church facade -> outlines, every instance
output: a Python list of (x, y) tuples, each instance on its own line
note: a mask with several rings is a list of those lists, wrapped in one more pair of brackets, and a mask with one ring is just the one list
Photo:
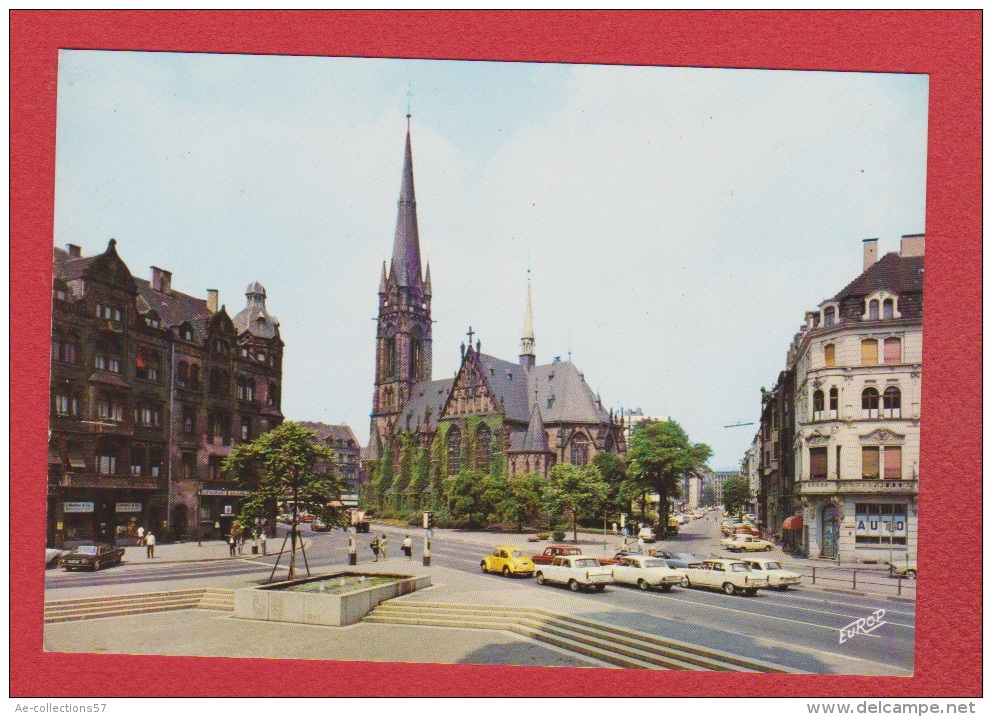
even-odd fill
[(555, 464), (587, 465), (598, 452), (626, 453), (622, 417), (606, 409), (571, 360), (539, 365), (536, 359), (531, 296), (529, 283), (520, 355), (516, 363), (485, 354), (470, 328), (467, 343), (461, 345), (461, 364), (454, 378), (432, 379), (431, 267), (421, 268), (410, 133), (408, 128), (396, 227), (391, 262), (383, 264), (380, 280), (376, 346), (376, 370), (369, 444), (363, 456), (370, 477), (383, 459), (390, 462), (400, 482), (392, 487), (413, 499), (407, 504), (418, 504), (429, 494), (439, 497), (445, 491), (445, 480), (465, 471), (512, 476), (530, 472), (546, 477)]

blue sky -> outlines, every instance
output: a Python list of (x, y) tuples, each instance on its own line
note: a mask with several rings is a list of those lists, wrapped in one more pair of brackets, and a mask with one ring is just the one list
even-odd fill
[(87, 255), (101, 252), (111, 236), (134, 274), (148, 277), (151, 264), (172, 270), (174, 288), (200, 297), (215, 287), (232, 315), (244, 306), (244, 289), (256, 278), (264, 284), (286, 343), (283, 411), (289, 419), (350, 423), (363, 443), (367, 438), (372, 392), (376, 295), (381, 262), (390, 254), (410, 88), (414, 160), (422, 252), (433, 268), (434, 378), (454, 375), (467, 326), (474, 327), (487, 353), (514, 360), (519, 351), (528, 260), (532, 269), (538, 361), (569, 355), (608, 405), (673, 417), (714, 450), (713, 468), (736, 468), (753, 435), (752, 427), (725, 429), (725, 424), (757, 420), (761, 387), (773, 385), (804, 314), (861, 273), (861, 239), (878, 236), (882, 252), (897, 251), (899, 235), (924, 232), (928, 82), (925, 76), (911, 75), (187, 54), (61, 51), (58, 84), (55, 244), (78, 243)]

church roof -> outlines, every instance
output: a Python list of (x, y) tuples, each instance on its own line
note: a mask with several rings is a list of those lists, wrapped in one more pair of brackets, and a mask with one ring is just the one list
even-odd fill
[(404, 162), (394, 241), (392, 261), (390, 271), (390, 279), (399, 286), (405, 286), (417, 289), (421, 288), (421, 265), (412, 162), (412, 153), (409, 127), (406, 137)]
[[(412, 387), (410, 397), (398, 421), (397, 429), (403, 431), (407, 430), (408, 423), (411, 431), (416, 431), (419, 420), (422, 430), (432, 431), (436, 428), (439, 416), (450, 393), (454, 383), (454, 378), (419, 382)], [(426, 419), (427, 426), (422, 425)]]
[(525, 434), (518, 450), (521, 452), (532, 453), (544, 453), (549, 452), (549, 447), (540, 408), (537, 402), (534, 402), (531, 411), (529, 423)]

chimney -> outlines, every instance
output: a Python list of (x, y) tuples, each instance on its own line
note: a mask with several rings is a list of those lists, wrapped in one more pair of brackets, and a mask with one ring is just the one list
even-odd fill
[(219, 292), (215, 289), (207, 289), (207, 307), (211, 314), (217, 313), (219, 301)]
[(169, 293), (171, 289), (171, 281), (172, 273), (168, 271), (152, 266), (152, 288), (163, 293)]
[(904, 235), (901, 239), (900, 255), (903, 257), (924, 256), (925, 234), (919, 234), (917, 235)]
[(69, 258), (81, 258), (81, 247), (77, 245), (71, 244), (67, 244), (67, 247)]
[(878, 241), (877, 237), (872, 239), (863, 239), (864, 265), (864, 271), (878, 261)]

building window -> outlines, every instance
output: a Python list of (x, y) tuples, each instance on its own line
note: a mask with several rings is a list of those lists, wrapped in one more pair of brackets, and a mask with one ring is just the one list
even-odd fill
[(196, 426), (196, 421), (195, 410), (185, 405), (182, 410), (183, 422), (183, 431), (188, 436), (195, 434)]
[(836, 419), (838, 416), (839, 392), (836, 387), (831, 387), (829, 394), (829, 418)]
[(156, 352), (141, 348), (136, 356), (135, 371), (136, 377), (140, 379), (157, 382), (159, 378), (159, 358)]
[(902, 451), (901, 446), (886, 446), (881, 450), (883, 477), (888, 480), (902, 480)]
[(449, 429), (446, 439), (448, 474), (450, 476), (456, 475), (460, 470), (461, 466), (461, 433), (457, 427), (453, 427)]
[(104, 394), (98, 397), (96, 406), (97, 410), (97, 416), (99, 419), (119, 421), (124, 421), (124, 406), (122, 401), (117, 397)]
[(882, 307), (882, 315), (884, 319), (892, 319), (894, 315), (894, 300), (890, 298), (883, 300)]
[(589, 440), (585, 435), (580, 433), (573, 437), (570, 446), (570, 464), (577, 466), (586, 466), (589, 460)]
[(115, 455), (108, 452), (103, 454), (98, 454), (96, 457), (97, 472), (102, 475), (112, 475), (116, 474), (116, 455)]
[(879, 408), (879, 392), (873, 387), (866, 387), (862, 393), (862, 419), (874, 419), (880, 417)]
[(825, 367), (834, 367), (836, 364), (836, 355), (835, 344), (828, 344), (824, 346), (824, 363)]
[(226, 396), (229, 392), (229, 378), (227, 372), (217, 368), (210, 370), (210, 379), (209, 392), (214, 395), (221, 396)]
[(901, 362), (901, 339), (894, 337), (884, 339), (884, 364), (897, 364)]
[(247, 441), (251, 440), (250, 419), (248, 416), (241, 416), (241, 441)]
[(827, 476), (827, 447), (815, 447), (810, 449), (810, 480), (826, 480)]
[(213, 443), (215, 438), (219, 433), (219, 423), (216, 414), (208, 413), (207, 418), (207, 443)]
[(388, 337), (385, 341), (385, 378), (394, 378), (397, 376), (398, 368), (396, 341), (395, 337)]
[(901, 418), (901, 392), (896, 386), (890, 386), (885, 389), (882, 396), (883, 406), (883, 418)]
[(162, 463), (162, 450), (159, 448), (151, 448), (149, 456), (150, 475), (156, 478), (160, 476)]
[(183, 480), (194, 480), (196, 477), (196, 469), (195, 454), (191, 453), (183, 453), (181, 459), (181, 475)]
[(238, 396), (239, 400), (249, 402), (254, 401), (254, 381), (248, 378), (240, 377), (238, 380)]
[(855, 504), (855, 543), (860, 546), (883, 545), (907, 545), (907, 504)]
[(212, 481), (221, 481), (225, 479), (222, 471), (222, 456), (212, 455), (208, 459), (208, 478)]
[(492, 445), (492, 433), (486, 424), (481, 424), (476, 432), (475, 459), (475, 468), (485, 473), (489, 473), (491, 469)]
[(109, 320), (120, 321), (122, 320), (122, 313), (120, 308), (108, 305), (97, 303), (96, 306), (96, 317)]
[(228, 415), (222, 415), (220, 418), (220, 426), (223, 446), (230, 445), (231, 441), (231, 417)]
[(833, 307), (829, 307), (824, 310), (824, 326), (827, 327), (833, 326), (835, 322), (835, 310)]
[(837, 444), (836, 449), (836, 472), (837, 478), (839, 481), (842, 477), (841, 468), (841, 457), (842, 453), (841, 446)]
[(270, 406), (277, 407), (279, 406), (279, 389), (278, 385), (274, 382), (270, 382), (269, 386), (268, 397), (268, 403)]
[(199, 390), (201, 382), (200, 375), (200, 368), (198, 364), (191, 364), (189, 368), (189, 388), (193, 390)]
[(874, 339), (866, 339), (861, 341), (861, 361), (862, 365), (878, 365), (878, 341)]
[(868, 316), (869, 320), (877, 320), (879, 317), (879, 300), (874, 299), (869, 301), (868, 308)]
[(186, 341), (193, 342), (193, 331), (190, 325), (184, 323), (180, 329), (180, 334), (182, 339)]
[(77, 361), (78, 351), (78, 344), (74, 339), (64, 340), (60, 338), (55, 338), (52, 343), (52, 360), (75, 365)]
[(813, 420), (816, 421), (823, 420), (824, 417), (825, 401), (824, 391), (818, 389), (814, 391), (812, 398), (813, 408)]
[(862, 478), (868, 480), (878, 479), (880, 475), (880, 448), (876, 446), (862, 446)]

